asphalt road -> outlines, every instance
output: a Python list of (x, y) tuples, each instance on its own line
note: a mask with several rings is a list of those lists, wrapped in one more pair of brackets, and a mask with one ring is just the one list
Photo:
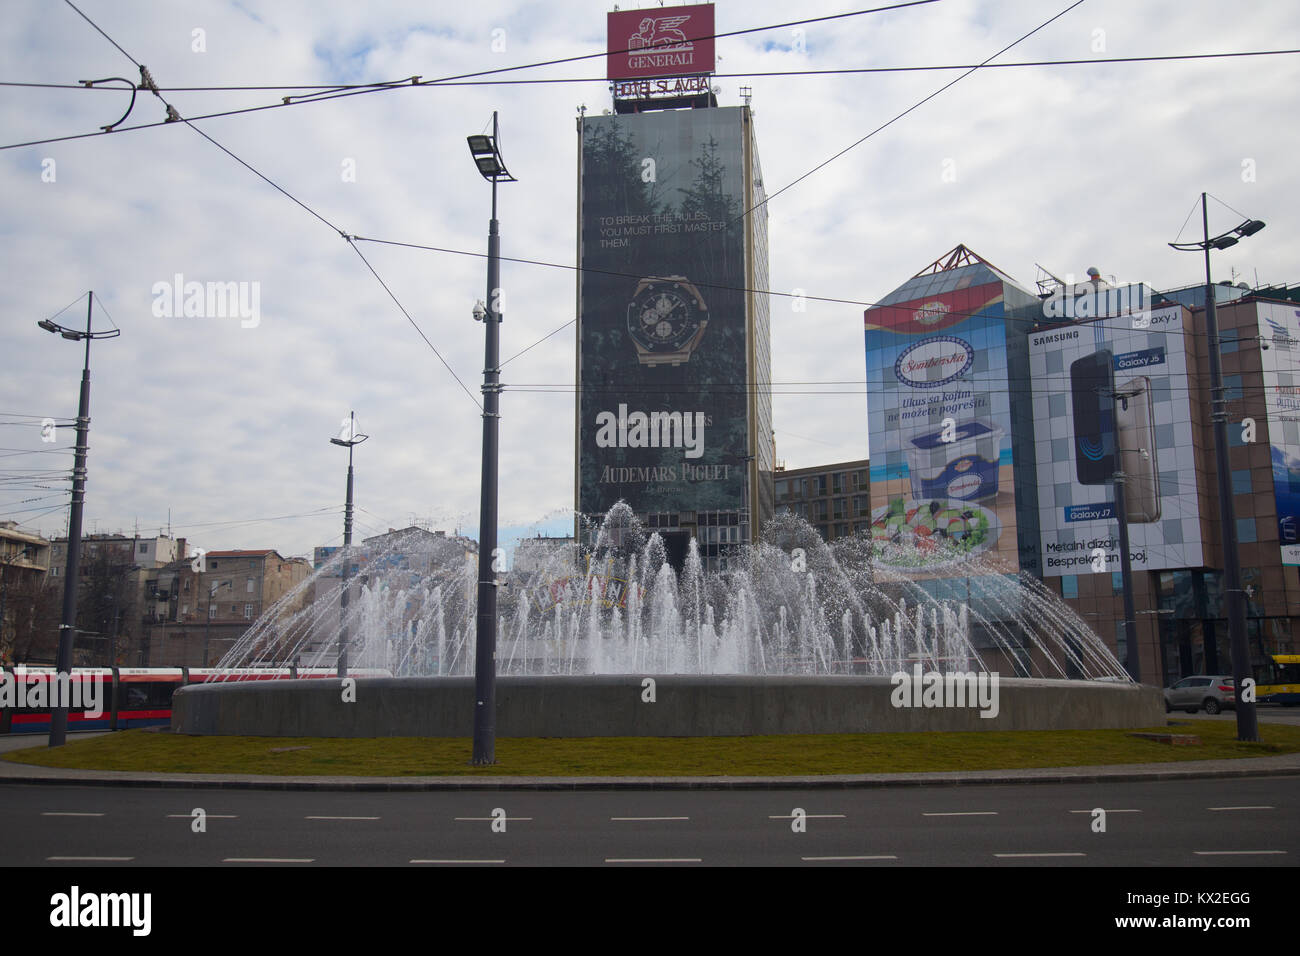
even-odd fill
[[(96, 866), (366, 865), (436, 867), (535, 865), (636, 866), (832, 865), (909, 866), (1295, 866), (1300, 855), (1300, 776), (1113, 783), (1000, 785), (794, 791), (590, 791), (586, 792), (484, 791), (402, 793), (187, 790), (0, 785), (0, 816), (6, 836), (0, 848), (3, 865)], [(1094, 832), (1092, 809), (1106, 808), (1105, 832)], [(206, 832), (194, 832), (195, 808), (204, 810)]]

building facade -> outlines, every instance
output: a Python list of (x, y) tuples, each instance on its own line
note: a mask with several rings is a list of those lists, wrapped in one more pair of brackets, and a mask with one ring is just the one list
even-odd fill
[[(730, 545), (752, 542), (774, 509), (770, 377), (770, 315), (767, 286), (767, 214), (750, 107), (717, 107), (709, 96), (696, 108), (664, 109), (581, 117), (578, 122), (578, 268), (577, 390), (575, 432), (577, 538), (589, 546), (604, 515), (620, 500), (664, 539), (671, 562), (680, 567), (691, 537)], [(728, 556), (724, 548), (703, 557), (711, 568), (724, 565)]]
[[(76, 666), (128, 666), (137, 664), (147, 653), (144, 621), (151, 612), (148, 580), (152, 573), (178, 559), (183, 552), (184, 540), (162, 534), (152, 535), (110, 533), (81, 536), (78, 563), (77, 633), (74, 639), (73, 660)], [(47, 584), (61, 589), (65, 578), (69, 541), (65, 536), (52, 540)]]
[[(309, 577), (311, 566), (304, 558), (286, 558), (274, 549), (207, 551), (202, 558), (174, 560), (145, 578), (147, 642), (142, 666), (212, 666), (246, 633), (256, 620)], [(303, 602), (284, 608), (286, 614), (300, 610)]]
[(55, 633), (50, 631), (42, 611), (48, 600), (44, 601), (43, 587), (49, 568), (52, 542), (40, 536), (19, 530), (16, 522), (4, 521), (0, 523), (0, 663), (42, 659), (50, 654), (54, 645)]
[(774, 476), (775, 501), (778, 512), (790, 513), (802, 518), (815, 528), (827, 542), (869, 531), (871, 519), (869, 460), (864, 459), (798, 469), (779, 468)]
[[(1160, 294), (1140, 285), (1112, 287), (1091, 269), (1091, 281), (1028, 292), (960, 246), (867, 312), (871, 498), (879, 558), (916, 523), (912, 545), (939, 537), (944, 524), (959, 531), (944, 543), (987, 554), (1003, 575), (1032, 574), (1065, 600), (1140, 680), (1167, 685), (1189, 674), (1230, 671), (1203, 285)], [(1222, 283), (1214, 289), (1222, 345), (1230, 471), (1252, 667), (1263, 675), (1273, 655), (1295, 653), (1300, 606), (1300, 298), (1284, 287), (1255, 291)], [(937, 597), (960, 599), (972, 565), (943, 560), (932, 572), (913, 548), (911, 582)], [(1135, 614), (1133, 634), (1125, 627), (1116, 482), (1122, 478)], [(970, 513), (984, 524), (987, 546), (970, 548)]]

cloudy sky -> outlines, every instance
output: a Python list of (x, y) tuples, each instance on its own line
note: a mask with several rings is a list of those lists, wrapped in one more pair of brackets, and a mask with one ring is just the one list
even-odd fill
[[(611, 106), (601, 58), (481, 78), (580, 82), (408, 87), (200, 121), (192, 124), (318, 214), (324, 223), (184, 123), (0, 150), (0, 231), (5, 275), (0, 301), (0, 516), (49, 535), (65, 533), (68, 483), (23, 477), (71, 466), (72, 429), (43, 444), (36, 420), (74, 418), (82, 351), (35, 326), (93, 288), (96, 329), (121, 328), (121, 337), (93, 345), (87, 530), (155, 533), (165, 525), (204, 548), (274, 547), (289, 555), (341, 542), (346, 452), (328, 443), (351, 408), (369, 441), (357, 449), (358, 537), (427, 519), (433, 527), (477, 533), (480, 412), (422, 335), (476, 397), (483, 363), (482, 328), (470, 314), (486, 283), (482, 257), (342, 240), (348, 234), (482, 254), (490, 194), (464, 145), (500, 109), (504, 155), (519, 181), (500, 190), (503, 254), (562, 267), (505, 263), (502, 356), (507, 359), (574, 319), (576, 112)], [(1065, 279), (1095, 265), (1106, 275), (1168, 289), (1199, 281), (1201, 259), (1169, 249), (1203, 190), (1210, 192), (1210, 229), (1222, 232), (1250, 216), (1268, 221), (1267, 231), (1215, 257), (1216, 277), (1268, 283), (1300, 281), (1300, 131), (1294, 122), (1300, 56), (979, 69), (770, 202), (771, 288), (851, 302), (772, 303), (777, 457), (792, 468), (865, 457), (868, 447), (861, 312), (960, 241), (1032, 289), (1038, 263)], [(608, 2), (367, 2), (76, 0), (78, 7), (151, 74), (160, 88), (323, 85), (456, 76), (602, 52)], [(766, 189), (776, 192), (961, 75), (961, 70), (813, 74), (809, 71), (978, 64), (1067, 7), (1071, 0), (943, 0), (925, 5), (719, 39), (719, 74), (797, 73), (718, 77), (721, 104), (734, 106), (751, 86)], [(1085, 0), (993, 63), (1298, 49), (1300, 6), (1268, 0)], [(563, 529), (573, 504), (574, 337), (572, 324), (505, 365), (500, 496), (501, 523), (523, 533)], [(132, 62), (65, 2), (10, 0), (0, 26), (2, 81), (59, 84), (140, 74)], [(2, 145), (94, 132), (125, 113), (129, 92), (0, 86)], [(258, 319), (161, 316), (156, 286), (183, 281), (246, 283), (258, 292)], [(719, 0), (718, 32), (853, 11), (857, 4)], [(182, 117), (278, 103), (290, 90), (163, 92)], [(142, 93), (124, 127), (163, 120), (166, 107)], [(84, 324), (84, 299), (57, 321)]]

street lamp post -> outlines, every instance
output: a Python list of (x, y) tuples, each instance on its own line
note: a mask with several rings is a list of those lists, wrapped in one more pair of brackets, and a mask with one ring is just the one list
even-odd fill
[(481, 175), (492, 184), (492, 206), (488, 242), (487, 301), (475, 306), (474, 317), (485, 324), (485, 361), (483, 386), (483, 421), (475, 680), (475, 706), (473, 728), (473, 765), (495, 764), (495, 653), (497, 622), (497, 586), (495, 564), (497, 545), (498, 444), (500, 381), (499, 357), (500, 309), (500, 241), (497, 214), (497, 183), (503, 181), (516, 181), (507, 170), (500, 155), (497, 114), (494, 110), (492, 136), (478, 135), (467, 137), (470, 152)]
[(330, 439), (331, 443), (348, 448), (348, 469), (347, 473), (342, 576), (343, 587), (340, 604), (340, 631), (337, 664), (337, 676), (341, 679), (346, 677), (348, 636), (346, 621), (346, 614), (349, 598), (348, 594), (350, 558), (349, 554), (352, 536), (353, 512), (353, 486), (354, 482), (353, 461), (353, 448), (367, 439), (367, 435), (357, 435), (355, 427), (355, 412), (351, 411), (348, 426), (348, 439), (334, 438)]
[[(75, 629), (80, 547), (85, 491), (88, 444), (90, 383), (89, 368), (90, 343), (92, 339), (117, 337), (121, 331), (92, 332), (93, 290), (88, 293), (86, 332), (66, 328), (48, 319), (38, 322), (38, 327), (72, 341), (86, 341), (76, 429), (77, 438), (75, 450), (63, 602), (56, 665), (57, 678), (61, 686), (70, 687), (72, 658)], [(66, 741), (68, 702), (64, 694), (52, 707), (49, 740), (49, 747), (62, 746)]]
[(1232, 667), (1237, 700), (1235, 710), (1239, 741), (1258, 741), (1257, 713), (1254, 701), (1243, 701), (1244, 680), (1252, 676), (1246, 639), (1243, 595), (1241, 587), (1238, 545), (1231, 489), (1227, 433), (1227, 406), (1221, 373), (1221, 352), (1214, 289), (1211, 278), (1210, 249), (1227, 249), (1242, 239), (1258, 232), (1266, 226), (1262, 221), (1248, 219), (1234, 229), (1213, 238), (1209, 237), (1206, 194), (1201, 195), (1203, 219), (1203, 239), (1198, 242), (1168, 244), (1173, 248), (1182, 251), (1203, 251), (1206, 276), (1206, 324), (1209, 343), (1209, 363), (1221, 530), (1224, 558), (1224, 589), (1229, 627)]

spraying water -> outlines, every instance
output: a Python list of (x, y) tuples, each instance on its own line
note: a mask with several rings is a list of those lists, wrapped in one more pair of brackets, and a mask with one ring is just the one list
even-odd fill
[[(812, 527), (796, 516), (779, 515), (768, 524), (757, 547), (744, 547), (727, 571), (706, 571), (693, 540), (679, 572), (668, 562), (662, 538), (640, 527), (630, 507), (620, 502), (593, 529), (595, 546), (584, 553), (571, 543), (530, 550), (531, 560), (500, 578), (497, 672), (503, 675), (594, 674), (891, 674), (921, 664), (926, 671), (997, 671), (1007, 676), (1128, 679), (1112, 653), (1083, 620), (1034, 577), (1008, 574), (987, 557), (961, 558), (944, 567), (944, 580), (922, 581), (872, 560), (872, 541), (857, 536), (826, 544)], [(340, 622), (342, 553), (268, 610), (220, 661), (219, 668), (297, 664), (303, 667), (334, 667), (342, 622), (349, 637), (349, 663), (356, 668), (383, 668), (398, 676), (473, 675), (478, 562), (471, 543), (414, 529), (351, 549), (350, 602)]]

